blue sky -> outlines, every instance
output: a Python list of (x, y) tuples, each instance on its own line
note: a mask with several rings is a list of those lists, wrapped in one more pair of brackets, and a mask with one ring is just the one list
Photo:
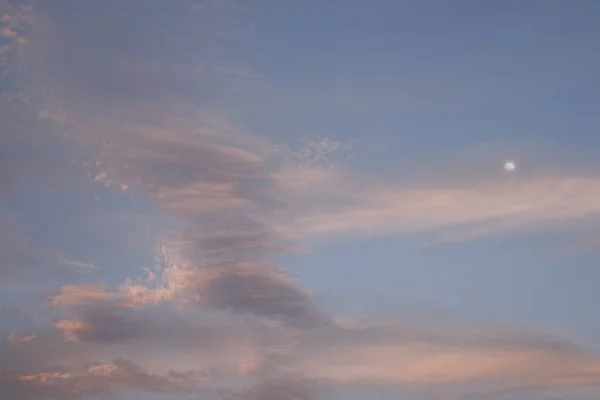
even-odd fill
[[(596, 318), (600, 213), (599, 114), (600, 26), (596, 23), (600, 5), (593, 1), (440, 1), (108, 0), (103, 2), (0, 0), (0, 392), (22, 399), (181, 399), (276, 400), (363, 399), (453, 400), (596, 399), (600, 393), (600, 321)], [(510, 160), (517, 167), (510, 172), (503, 167)]]

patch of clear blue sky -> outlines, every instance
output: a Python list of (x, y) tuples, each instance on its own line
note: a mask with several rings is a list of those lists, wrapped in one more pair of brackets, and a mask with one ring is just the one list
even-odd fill
[[(113, 283), (122, 283), (125, 278), (139, 275), (141, 266), (151, 266), (154, 262), (154, 254), (147, 252), (154, 250), (152, 246), (143, 247), (144, 237), (152, 235), (150, 228), (159, 229), (167, 227), (151, 201), (144, 201), (142, 197), (125, 195), (116, 189), (83, 188), (80, 186), (66, 197), (64, 189), (59, 193), (46, 192), (43, 196), (25, 196), (15, 199), (10, 209), (19, 214), (28, 229), (34, 244), (58, 251), (73, 261), (94, 264), (100, 268), (89, 269), (82, 267), (65, 265), (65, 273), (70, 272), (84, 282), (89, 279), (91, 272), (100, 282)], [(120, 239), (115, 239), (115, 230), (118, 231)]]
[(380, 1), (269, 2), (255, 14), (256, 38), (247, 46), (243, 58), (274, 87), (273, 98), (244, 105), (251, 108), (246, 120), (259, 131), (278, 136), (323, 135), (358, 138), (364, 142), (398, 140), (392, 150), (411, 148), (403, 156), (456, 149), (479, 141), (527, 139), (558, 139), (583, 148), (598, 142), (595, 128), (600, 124), (600, 117), (593, 111), (598, 100), (600, 57), (596, 51), (600, 29), (593, 16), (600, 5), (589, 1), (568, 2), (548, 1), (509, 1), (491, 4), (474, 1), (445, 2), (441, 1), (404, 2)]
[(409, 307), (430, 315), (435, 310), (480, 322), (507, 324), (537, 324), (543, 326), (575, 326), (582, 329), (599, 329), (600, 324), (589, 319), (590, 306), (600, 300), (595, 283), (600, 276), (595, 265), (596, 254), (572, 252), (560, 246), (560, 241), (551, 234), (530, 233), (515, 234), (458, 243), (427, 245), (423, 238), (405, 237), (371, 238), (350, 243), (344, 242), (333, 243), (317, 248), (310, 254), (286, 261), (287, 266), (301, 276), (303, 280), (327, 305), (334, 312), (387, 316), (399, 316), (410, 311)]

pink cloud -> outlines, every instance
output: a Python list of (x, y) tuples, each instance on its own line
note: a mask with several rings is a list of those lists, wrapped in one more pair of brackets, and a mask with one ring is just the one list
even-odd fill
[(10, 334), (7, 338), (10, 342), (15, 343), (28, 343), (33, 342), (37, 338), (36, 334), (16, 334), (12, 333), (14, 334)]

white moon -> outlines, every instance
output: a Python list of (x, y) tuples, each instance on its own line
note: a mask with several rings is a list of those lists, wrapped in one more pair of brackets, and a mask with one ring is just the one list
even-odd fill
[(515, 162), (511, 161), (506, 161), (504, 165), (504, 169), (509, 172), (511, 172), (515, 170), (516, 169), (516, 165)]

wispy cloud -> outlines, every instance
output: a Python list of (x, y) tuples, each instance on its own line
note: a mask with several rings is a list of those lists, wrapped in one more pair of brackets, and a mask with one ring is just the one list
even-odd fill
[(50, 297), (50, 301), (52, 305), (61, 307), (68, 306), (80, 306), (114, 302), (120, 298), (119, 294), (108, 291), (104, 285), (98, 284), (89, 284), (85, 285), (71, 285), (61, 287), (58, 292)]
[(7, 338), (10, 342), (15, 343), (27, 343), (31, 342), (35, 340), (37, 336), (34, 334), (10, 334)]
[(566, 221), (597, 217), (600, 212), (597, 200), (600, 196), (600, 180), (592, 176), (549, 175), (541, 177), (514, 180), (508, 179), (487, 181), (483, 180), (468, 186), (447, 186), (423, 185), (411, 187), (387, 187), (363, 182), (332, 184), (329, 193), (321, 198), (332, 206), (303, 210), (291, 225), (292, 231), (302, 235), (369, 235), (402, 234), (432, 231), (451, 239), (457, 239), (481, 236), (518, 229), (531, 229), (550, 224), (559, 224)]
[(465, 329), (443, 332), (417, 330), (387, 324), (354, 328), (348, 327), (336, 327), (314, 331), (299, 338), (296, 347), (288, 353), (285, 363), (280, 366), (282, 371), (292, 372), (317, 381), (346, 385), (398, 385), (417, 388), (425, 385), (431, 388), (454, 388), (465, 394), (469, 394), (473, 387), (482, 384), (497, 390), (520, 389), (532, 386), (539, 387), (553, 387), (572, 384), (597, 384), (600, 378), (600, 361), (595, 355), (587, 354), (571, 344), (548, 337), (528, 334), (524, 332), (484, 331)]
[(13, 397), (27, 399), (50, 398), (78, 399), (87, 396), (112, 396), (118, 389), (129, 388), (152, 393), (181, 395), (188, 396), (199, 392), (191, 373), (172, 371), (164, 376), (151, 374), (136, 364), (121, 359), (117, 359), (111, 364), (90, 363), (86, 370), (76, 373), (60, 371), (42, 372), (31, 374), (3, 374), (0, 378), (5, 394)]

